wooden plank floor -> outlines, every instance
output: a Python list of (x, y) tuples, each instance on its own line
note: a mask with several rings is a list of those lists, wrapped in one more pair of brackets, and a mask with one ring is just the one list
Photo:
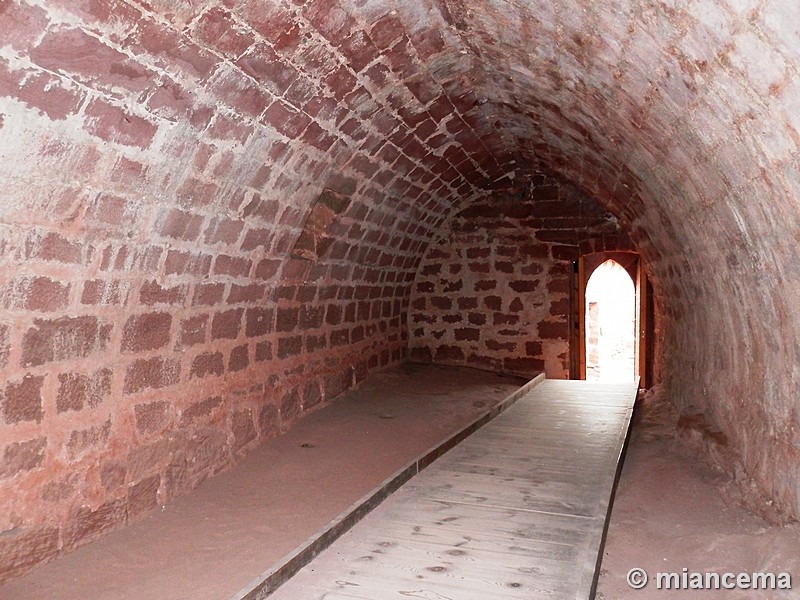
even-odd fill
[(420, 473), (270, 596), (271, 600), (324, 600), (343, 599), (386, 600), (587, 599), (591, 594), (612, 491), (636, 393), (636, 383), (610, 384), (549, 380), (539, 385), (506, 411)]

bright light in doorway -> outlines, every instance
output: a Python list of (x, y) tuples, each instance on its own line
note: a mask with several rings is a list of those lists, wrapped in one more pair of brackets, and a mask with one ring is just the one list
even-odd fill
[(590, 381), (632, 381), (635, 375), (634, 362), (635, 348), (635, 289), (632, 279), (622, 266), (613, 260), (607, 260), (594, 271), (587, 284), (585, 297), (586, 307), (586, 379)]

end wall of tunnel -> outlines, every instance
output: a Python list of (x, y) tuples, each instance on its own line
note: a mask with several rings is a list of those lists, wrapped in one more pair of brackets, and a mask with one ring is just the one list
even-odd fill
[(474, 201), (447, 220), (429, 246), (416, 277), (408, 310), (410, 360), (467, 366), (531, 377), (543, 372), (551, 378), (569, 378), (572, 268), (579, 256), (596, 252), (632, 249), (630, 240), (615, 217), (589, 199), (576, 187), (551, 176), (536, 175), (520, 181), (515, 189), (500, 190)]
[[(414, 280), (435, 277), (435, 251), (448, 243), (461, 247), (453, 226), (470, 220), (451, 216), (515, 187), (531, 173), (552, 173), (615, 218), (644, 259), (655, 289), (659, 321), (658, 376), (664, 395), (716, 444), (709, 454), (785, 517), (800, 516), (799, 312), (796, 243), (800, 236), (800, 121), (800, 18), (791, 0), (552, 1), (517, 4), (489, 0), (355, 1), (205, 0), (189, 3), (166, 0), (0, 0), (0, 376), (0, 578), (9, 577), (130, 521), (231, 464), (260, 440), (276, 434), (309, 409), (335, 397), (377, 369), (406, 359), (411, 295), (421, 304), (410, 313), (448, 321)], [(511, 340), (504, 355), (485, 353), (486, 367), (516, 370), (505, 359), (549, 360)], [(435, 361), (437, 345), (424, 328), (410, 348), (428, 347)], [(459, 323), (447, 324), (440, 339), (454, 341)], [(511, 194), (507, 202), (523, 206), (533, 198)], [(541, 323), (561, 322), (550, 310)]]

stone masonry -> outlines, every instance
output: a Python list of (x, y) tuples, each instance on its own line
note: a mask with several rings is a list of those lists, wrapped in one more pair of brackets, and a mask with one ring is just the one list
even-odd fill
[(564, 374), (565, 272), (577, 250), (628, 242), (642, 257), (655, 291), (658, 337), (654, 340), (660, 389), (709, 441), (710, 456), (785, 518), (800, 517), (800, 280), (796, 261), (800, 226), (800, 14), (794, 0), (557, 0), (521, 3), (475, 0), (0, 0), (0, 581), (141, 516), (232, 464), (251, 448), (383, 367), (411, 357), (514, 372)]
[(552, 378), (569, 378), (569, 324), (572, 263), (580, 256), (594, 252), (630, 249), (630, 242), (615, 219), (570, 185), (539, 175), (520, 189), (498, 191), (455, 214), (429, 248), (417, 274), (409, 310), (410, 358), (418, 361), (462, 365), (532, 377), (541, 372)]

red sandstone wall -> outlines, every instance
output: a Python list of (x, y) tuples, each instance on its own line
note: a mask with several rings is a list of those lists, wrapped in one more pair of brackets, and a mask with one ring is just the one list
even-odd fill
[[(321, 402), (332, 399), (376, 369), (404, 358), (408, 291), (422, 250), (452, 196), (471, 193), (463, 173), (490, 175), (470, 155), (487, 152), (437, 83), (419, 76), (405, 85), (410, 69), (444, 46), (439, 35), (422, 24), (405, 29), (388, 11), (373, 9), (366, 24), (332, 5), (310, 2), (300, 8), (252, 1), (236, 3), (235, 10), (209, 3), (59, 0), (51, 2), (0, 1), (0, 369), (0, 580), (85, 542), (189, 490)], [(331, 188), (348, 200), (341, 215), (316, 214), (303, 240), (325, 250), (308, 261), (289, 257), (323, 188)]]
[[(798, 173), (798, 15), (791, 0), (752, 2), (704, 0), (689, 3), (565, 1), (541, 3), (284, 0), (0, 0), (0, 375), (0, 578), (115, 525), (215, 469), (180, 477), (190, 452), (203, 464), (225, 464), (252, 434), (273, 429), (270, 419), (296, 415), (308, 379), (334, 387), (403, 352), (404, 310), (421, 254), (455, 199), (466, 202), (519, 176), (519, 168), (559, 173), (619, 216), (652, 271), (661, 327), (658, 351), (665, 394), (685, 413), (699, 413), (729, 441), (720, 461), (787, 515), (800, 516), (797, 379), (800, 350), (796, 268)], [(321, 191), (327, 186), (353, 200), (328, 230), (335, 242), (314, 264), (287, 260)], [(198, 444), (181, 433), (194, 428), (225, 444)], [(278, 326), (278, 309), (298, 309), (297, 327), (292, 313)], [(144, 448), (153, 449), (153, 471), (140, 472), (134, 464), (151, 464)]]
[(629, 240), (616, 221), (572, 186), (538, 176), (523, 190), (499, 192), (474, 203), (454, 216), (435, 243), (431, 244), (417, 274), (408, 318), (410, 358), (417, 361), (465, 365), (530, 376), (543, 372), (553, 378), (569, 377), (570, 268), (579, 255), (597, 251), (631, 249)]

